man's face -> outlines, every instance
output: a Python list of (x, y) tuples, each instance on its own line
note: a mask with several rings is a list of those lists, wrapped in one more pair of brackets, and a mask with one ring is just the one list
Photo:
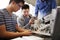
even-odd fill
[(29, 9), (23, 9), (22, 12), (23, 10), (23, 15), (28, 16), (29, 14)]
[(13, 8), (14, 12), (18, 11), (24, 4), (21, 2), (19, 3), (15, 3), (13, 4)]

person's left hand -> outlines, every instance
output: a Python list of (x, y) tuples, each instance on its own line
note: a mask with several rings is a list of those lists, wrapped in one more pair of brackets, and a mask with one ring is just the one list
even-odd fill
[(34, 19), (32, 17), (29, 21), (29, 24), (34, 24)]

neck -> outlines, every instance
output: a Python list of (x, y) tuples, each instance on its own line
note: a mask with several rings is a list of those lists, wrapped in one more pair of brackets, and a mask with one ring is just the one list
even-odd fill
[(13, 10), (12, 9), (10, 5), (8, 6), (6, 7), (8, 8), (6, 8), (10, 15), (12, 15)]
[(22, 15), (26, 17), (28, 16), (26, 15)]
[(29, 17), (29, 15), (28, 15), (24, 15), (22, 16)]

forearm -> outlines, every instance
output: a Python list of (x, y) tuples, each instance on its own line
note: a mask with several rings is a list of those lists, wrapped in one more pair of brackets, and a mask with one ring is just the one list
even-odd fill
[(17, 29), (19, 32), (24, 32), (25, 29), (20, 27)]
[(0, 37), (5, 38), (10, 38), (8, 39), (13, 38), (14, 38), (22, 36), (21, 33), (15, 32), (6, 32), (8, 31), (1, 33)]
[(24, 32), (26, 29), (19, 27), (18, 26), (16, 23), (16, 30), (20, 32)]
[(31, 31), (23, 28), (19, 27), (18, 28), (17, 30), (22, 33), (22, 32), (29, 31)]
[(0, 28), (0, 38), (7, 38), (7, 39), (19, 37), (25, 35), (22, 33), (16, 32), (12, 32), (6, 31), (5, 25), (1, 25)]
[(26, 29), (30, 29), (31, 23), (30, 25), (29, 23), (25, 25), (24, 28)]

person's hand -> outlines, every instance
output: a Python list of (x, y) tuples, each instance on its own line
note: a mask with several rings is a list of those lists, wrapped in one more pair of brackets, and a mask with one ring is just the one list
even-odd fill
[(34, 24), (34, 20), (36, 19), (32, 18), (29, 20), (29, 24)]
[(30, 31), (26, 31), (22, 32), (23, 34), (23, 36), (28, 36), (32, 35), (32, 32)]

